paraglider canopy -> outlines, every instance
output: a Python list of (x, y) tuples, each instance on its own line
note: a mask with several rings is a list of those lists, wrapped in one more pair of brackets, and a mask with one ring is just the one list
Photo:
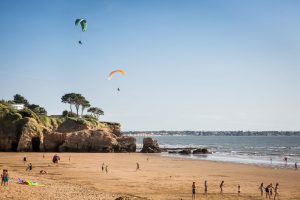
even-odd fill
[(85, 32), (87, 29), (87, 21), (85, 19), (81, 18), (82, 19), (77, 19), (75, 20), (75, 24), (77, 27), (80, 23), (83, 32)]
[(119, 70), (115, 70), (110, 73), (108, 79), (111, 80), (113, 76), (117, 73), (122, 73), (120, 74), (124, 75), (127, 73), (123, 70), (117, 69)]

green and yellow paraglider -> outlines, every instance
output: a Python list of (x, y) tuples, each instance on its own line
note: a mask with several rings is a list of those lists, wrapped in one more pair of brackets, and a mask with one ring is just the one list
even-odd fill
[(87, 29), (87, 21), (85, 19), (81, 18), (80, 19), (76, 19), (75, 22), (75, 26), (78, 26), (80, 24), (81, 27), (83, 32), (85, 32)]

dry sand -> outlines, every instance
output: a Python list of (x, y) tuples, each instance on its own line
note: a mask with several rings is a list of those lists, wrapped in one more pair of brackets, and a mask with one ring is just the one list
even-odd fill
[[(120, 196), (127, 196), (131, 199), (151, 199), (156, 200), (181, 199), (186, 200), (191, 199), (191, 186), (193, 181), (196, 181), (197, 193), (197, 200), (202, 199), (236, 199), (240, 200), (249, 199), (266, 199), (260, 197), (258, 187), (261, 182), (265, 184), (280, 182), (280, 200), (285, 199), (289, 200), (296, 199), (300, 199), (300, 170), (271, 168), (248, 165), (206, 161), (184, 160), (176, 158), (171, 158), (161, 157), (156, 154), (122, 153), (124, 154), (110, 153), (105, 154), (95, 153), (60, 153), (61, 161), (58, 165), (51, 164), (53, 153), (46, 153), (43, 159), (43, 153), (0, 153), (0, 169), (7, 168), (11, 179), (8, 187), (0, 187), (0, 199), (28, 199), (32, 200), (49, 199), (114, 199)], [(17, 184), (17, 177), (29, 179), (46, 185), (42, 187), (31, 187), (24, 185)], [(26, 155), (27, 161), (33, 163), (33, 172), (29, 174), (25, 172), (26, 167), (21, 159)], [(224, 190), (224, 195), (219, 195), (219, 185), (222, 179), (225, 181)], [(208, 180), (208, 197), (203, 196), (204, 184), (204, 180)], [(101, 171), (102, 162), (108, 165), (108, 174)], [(49, 174), (43, 176), (38, 173), (42, 169), (46, 170)], [(241, 184), (241, 195), (237, 196), (237, 185)], [(139, 162), (141, 170), (136, 171), (136, 162)], [(71, 160), (69, 163), (69, 156), (71, 156)]]

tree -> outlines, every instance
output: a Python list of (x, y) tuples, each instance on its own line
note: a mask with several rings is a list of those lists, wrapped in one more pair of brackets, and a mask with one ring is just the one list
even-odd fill
[(81, 118), (83, 116), (83, 112), (85, 108), (89, 108), (91, 106), (89, 102), (89, 100), (88, 102), (85, 98), (82, 102), (81, 107), (82, 108), (81, 111)]
[(101, 108), (95, 107), (90, 107), (88, 110), (88, 112), (92, 113), (92, 116), (98, 119), (99, 119), (100, 115), (104, 115), (104, 113)]
[(14, 100), (14, 103), (21, 104), (23, 104), (27, 107), (29, 104), (28, 100), (26, 98), (19, 94), (15, 94), (17, 95), (14, 95), (13, 99), (14, 98), (13, 102)]
[(70, 104), (70, 110), (72, 114), (72, 105), (74, 105), (74, 101), (76, 94), (74, 93), (68, 93), (66, 94), (61, 97), (61, 101), (62, 103), (66, 103)]
[(84, 110), (84, 109), (90, 106), (89, 102), (85, 99), (85, 97), (80, 94), (76, 93), (68, 93), (64, 95), (63, 95), (61, 99), (63, 103), (67, 103), (70, 104), (70, 109), (72, 114), (72, 105), (74, 105), (76, 110), (76, 114), (78, 118), (79, 116), (79, 109), (81, 105), (82, 107), (82, 114)]
[(26, 106), (35, 113), (39, 115), (47, 115), (47, 111), (45, 110), (46, 109), (38, 105), (34, 104), (29, 104), (31, 105)]

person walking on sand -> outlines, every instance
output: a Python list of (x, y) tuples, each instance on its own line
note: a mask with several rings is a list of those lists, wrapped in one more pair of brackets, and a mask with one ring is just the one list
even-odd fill
[(238, 196), (239, 196), (241, 192), (240, 189), (240, 185), (238, 185)]
[(276, 183), (274, 191), (274, 200), (275, 200), (276, 196), (278, 200), (279, 198), (279, 185), (280, 184)]
[(104, 171), (105, 165), (106, 164), (102, 163), (102, 174)]
[(71, 160), (71, 154), (69, 157), (69, 163)]
[(31, 172), (33, 167), (31, 163), (27, 166), (26, 171), (29, 171), (29, 174)]
[(264, 188), (263, 183), (261, 183), (258, 189), (260, 190), (261, 194), (262, 197), (263, 195), (263, 190)]
[(295, 162), (294, 167), (295, 165), (295, 170), (297, 170), (297, 162)]
[(268, 198), (270, 199), (272, 195), (272, 194), (272, 183), (270, 184), (265, 188), (266, 198), (270, 197)]
[(196, 189), (195, 182), (193, 182), (192, 187), (192, 200), (195, 200), (196, 198)]
[(284, 157), (285, 165), (286, 168), (287, 166), (288, 158), (286, 157)]
[(106, 165), (105, 167), (106, 175), (108, 172), (108, 165)]
[(220, 185), (220, 193), (223, 194), (223, 190), (224, 182), (223, 179)]
[(24, 166), (26, 164), (27, 160), (26, 155), (25, 157), (24, 155), (23, 160)]
[(139, 170), (140, 170), (140, 166), (138, 162), (136, 164), (136, 171)]
[(207, 179), (206, 181), (205, 179), (204, 186), (204, 194), (207, 195), (208, 193), (208, 192)]

